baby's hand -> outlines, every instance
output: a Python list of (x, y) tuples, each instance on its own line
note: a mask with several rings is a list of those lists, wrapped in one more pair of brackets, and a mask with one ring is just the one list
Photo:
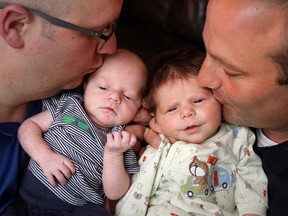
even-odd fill
[(63, 185), (67, 183), (67, 181), (75, 172), (76, 171), (74, 165), (71, 161), (71, 160), (64, 156), (58, 153), (52, 151), (44, 157), (42, 157), (41, 161), (37, 162), (41, 168), (47, 178), (48, 182), (54, 187), (58, 186), (57, 185), (56, 179)]
[(135, 144), (137, 140), (136, 136), (132, 133), (126, 132), (128, 131), (116, 132), (117, 131), (110, 133), (107, 134), (107, 142), (105, 146), (105, 153), (113, 154), (113, 155), (117, 156), (121, 155)]

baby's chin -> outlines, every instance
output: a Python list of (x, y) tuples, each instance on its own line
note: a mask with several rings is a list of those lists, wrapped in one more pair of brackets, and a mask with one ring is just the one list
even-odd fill
[(115, 124), (108, 121), (106, 120), (108, 119), (95, 118), (95, 116), (91, 116), (90, 114), (89, 118), (90, 117), (94, 125), (95, 126), (100, 129), (104, 131), (109, 132), (110, 129), (116, 125), (119, 125), (115, 123)]
[(179, 136), (179, 139), (175, 139), (176, 141), (180, 141), (179, 140), (187, 143), (200, 144), (206, 140), (206, 138), (200, 137), (188, 137), (190, 138), (185, 137), (185, 139), (183, 136), (182, 140)]

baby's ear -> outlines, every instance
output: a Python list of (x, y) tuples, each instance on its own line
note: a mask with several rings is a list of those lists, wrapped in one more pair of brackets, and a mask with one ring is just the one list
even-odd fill
[(23, 33), (25, 30), (25, 25), (30, 23), (33, 18), (33, 15), (28, 11), (24, 8), (18, 5), (13, 4), (9, 4), (3, 8), (0, 14), (0, 34), (1, 36), (11, 47), (16, 48), (22, 48), (24, 45), (24, 39), (25, 33)]

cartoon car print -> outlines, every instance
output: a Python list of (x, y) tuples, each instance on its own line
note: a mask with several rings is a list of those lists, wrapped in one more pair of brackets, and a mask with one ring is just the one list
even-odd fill
[(198, 186), (193, 185), (193, 177), (191, 176), (189, 176), (186, 184), (181, 186), (181, 191), (185, 194), (190, 198), (197, 197), (199, 195), (203, 195), (208, 196), (209, 194), (209, 185), (196, 185)]
[(230, 178), (229, 172), (225, 169), (224, 168), (215, 166), (216, 167), (213, 167), (210, 178), (210, 190), (213, 192), (215, 189), (216, 188), (226, 189), (231, 181)]

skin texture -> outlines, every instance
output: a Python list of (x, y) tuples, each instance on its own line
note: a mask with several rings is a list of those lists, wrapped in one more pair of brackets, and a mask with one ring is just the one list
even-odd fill
[(156, 101), (155, 124), (156, 131), (164, 134), (171, 139), (176, 140), (181, 140), (190, 143), (200, 143), (212, 136), (217, 132), (221, 121), (221, 107), (217, 100), (213, 96), (210, 90), (199, 86), (197, 82), (197, 77), (193, 75), (185, 80), (180, 79), (168, 82), (160, 86), (155, 93), (154, 97), (154, 101)]
[(223, 105), (223, 115), (226, 120), (231, 123), (253, 127), (261, 128), (267, 137), (276, 142), (282, 142), (288, 139), (288, 117), (287, 113), (288, 101), (288, 85), (279, 85), (278, 78), (282, 74), (280, 66), (271, 56), (276, 54), (283, 45), (286, 27), (284, 10), (280, 10), (279, 6), (258, 0), (252, 2), (247, 0), (241, 1), (219, 0), (210, 0), (208, 6), (207, 13), (207, 17), (204, 29), (203, 36), (207, 51), (207, 55), (199, 74), (198, 81), (201, 86), (211, 88), (215, 97)]
[(87, 113), (96, 125), (106, 131), (113, 126), (127, 124), (133, 119), (138, 110), (141, 106), (147, 77), (146, 67), (140, 59), (134, 55), (122, 50), (116, 53), (113, 58), (105, 58), (105, 64), (89, 77), (89, 81), (85, 88), (84, 99), (85, 109)]
[[(78, 32), (67, 29), (49, 25), (49, 37), (43, 33), (43, 19), (33, 15), (19, 5), (11, 4), (0, 10), (0, 46), (1, 50), (0, 57), (1, 62), (0, 75), (0, 108), (0, 122), (7, 121), (12, 121), (21, 122), (30, 101), (41, 99), (54, 95), (64, 89), (69, 89), (77, 87), (82, 81), (83, 76), (94, 71), (102, 65), (103, 59), (102, 54), (107, 54), (114, 53), (116, 49), (116, 39), (114, 34), (101, 51), (98, 48), (99, 39), (86, 36)], [(87, 0), (85, 1), (74, 1), (69, 10), (69, 13), (63, 14), (60, 18), (64, 20), (97, 31), (103, 31), (105, 27), (118, 18), (122, 5), (122, 0)]]

